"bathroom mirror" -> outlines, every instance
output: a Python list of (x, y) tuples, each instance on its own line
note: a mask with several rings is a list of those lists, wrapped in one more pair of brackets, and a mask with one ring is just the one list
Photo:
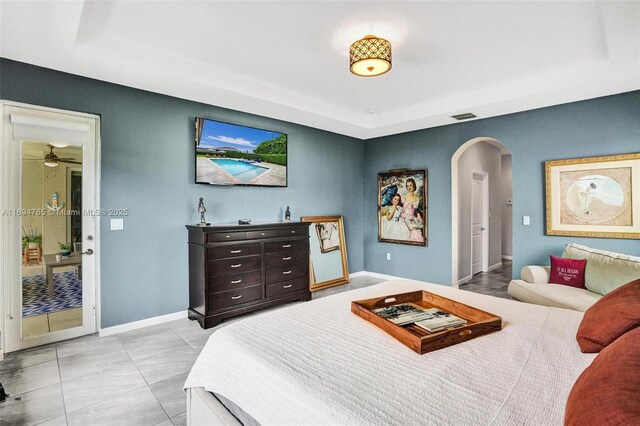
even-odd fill
[(310, 290), (313, 291), (350, 282), (347, 261), (347, 252), (344, 234), (343, 216), (306, 216), (301, 218), (301, 222), (311, 222), (310, 231)]

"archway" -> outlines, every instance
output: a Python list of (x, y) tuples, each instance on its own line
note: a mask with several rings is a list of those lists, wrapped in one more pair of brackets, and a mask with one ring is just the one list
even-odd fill
[[(466, 152), (475, 145), (481, 143), (488, 144), (499, 149), (500, 155), (499, 160), (502, 161), (504, 156), (508, 156), (508, 160), (511, 160), (511, 153), (505, 145), (496, 139), (488, 137), (478, 137), (470, 140), (461, 145), (456, 151), (452, 157), (451, 162), (451, 172), (452, 234), (452, 286), (457, 288), (462, 282), (466, 282), (468, 278), (473, 276), (473, 258), (469, 263), (469, 276), (460, 277), (461, 270), (461, 258), (463, 253), (461, 253), (461, 217), (470, 215), (469, 211), (462, 212), (462, 209), (460, 197), (465, 197), (461, 193), (462, 187), (466, 181), (461, 182), (459, 165), (461, 159)], [(508, 239), (510, 244), (511, 224), (512, 214), (510, 205), (507, 205), (510, 201), (505, 200), (500, 190), (500, 194), (494, 194), (492, 198), (494, 201), (496, 196), (500, 197), (501, 202), (494, 205), (508, 206), (508, 217), (503, 218), (509, 222), (504, 223), (509, 232)], [(470, 185), (472, 177), (476, 175), (478, 171), (474, 169), (470, 173)], [(510, 191), (511, 170), (509, 169), (507, 174)], [(486, 260), (482, 269), (485, 273), (488, 269)], [(500, 258), (500, 266), (504, 253), (501, 249), (499, 254)], [(471, 235), (474, 233), (470, 232), (469, 246), (473, 244)], [(498, 175), (498, 180), (501, 184), (504, 176)], [(466, 269), (466, 261), (469, 259), (464, 259), (463, 265)], [(497, 235), (502, 236), (502, 228)], [(466, 237), (467, 229), (462, 231)], [(470, 220), (470, 227), (473, 228), (472, 220)], [(467, 167), (466, 162), (460, 167)], [(502, 249), (502, 241), (500, 241), (500, 248)], [(496, 236), (495, 229), (492, 236)], [(489, 235), (485, 236), (488, 242)], [(500, 215), (502, 223), (502, 211)], [(468, 244), (463, 239), (463, 243)]]

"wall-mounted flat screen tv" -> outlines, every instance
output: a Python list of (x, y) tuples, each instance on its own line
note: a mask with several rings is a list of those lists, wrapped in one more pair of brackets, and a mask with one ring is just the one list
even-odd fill
[(238, 125), (202, 118), (195, 118), (196, 183), (215, 185), (231, 185), (254, 186), (287, 187), (287, 135), (283, 133)]

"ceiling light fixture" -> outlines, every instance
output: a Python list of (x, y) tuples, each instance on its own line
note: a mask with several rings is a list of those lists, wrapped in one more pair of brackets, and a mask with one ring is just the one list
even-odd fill
[(58, 157), (53, 151), (54, 146), (50, 145), (49, 144), (50, 152), (51, 153), (46, 154), (44, 158), (43, 164), (48, 167), (57, 167), (59, 164), (59, 159)]
[(377, 37), (373, 35), (368, 35), (350, 45), (350, 71), (354, 74), (359, 76), (370, 77), (381, 75), (389, 71), (392, 67), (392, 53), (391, 44), (388, 40)]

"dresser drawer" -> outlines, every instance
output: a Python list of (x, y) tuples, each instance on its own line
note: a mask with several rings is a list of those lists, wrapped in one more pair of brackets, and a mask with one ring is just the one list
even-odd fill
[(289, 236), (308, 235), (308, 228), (304, 228), (306, 229), (295, 229), (279, 230), (278, 232), (278, 236), (283, 237)]
[(227, 233), (211, 233), (207, 234), (207, 242), (214, 242), (233, 241), (242, 240), (246, 239), (246, 232), (229, 232)]
[(209, 262), (209, 276), (234, 275), (239, 273), (261, 269), (261, 256), (256, 256), (242, 257), (223, 260), (213, 261)]
[(309, 262), (309, 255), (307, 251), (300, 251), (298, 252), (293, 252), (273, 253), (266, 255), (266, 268), (268, 269), (287, 266), (292, 265), (297, 265), (304, 264)]
[(272, 269), (266, 270), (266, 282), (267, 284), (304, 277), (307, 277), (308, 273), (308, 264), (302, 265), (297, 265), (286, 267)]
[(309, 289), (309, 281), (307, 277), (294, 280), (269, 284), (266, 287), (266, 297), (269, 298), (305, 290)]
[(302, 239), (300, 240), (294, 240), (277, 242), (273, 242), (265, 243), (265, 253), (284, 252), (289, 252), (306, 250), (308, 247), (308, 239)]
[(250, 239), (273, 238), (278, 236), (278, 231), (274, 230), (266, 230), (262, 231), (247, 231), (246, 234), (246, 239)]
[(262, 274), (260, 270), (240, 274), (232, 275), (227, 275), (209, 278), (208, 287), (208, 294), (224, 291), (257, 285), (261, 285), (261, 278)]
[(212, 261), (217, 259), (253, 255), (257, 255), (261, 254), (261, 244), (248, 244), (246, 245), (226, 245), (222, 247), (211, 247), (207, 249), (208, 260)]
[(237, 305), (262, 299), (262, 285), (257, 285), (259, 286), (248, 287), (240, 289), (221, 292), (213, 294), (208, 296), (209, 311), (215, 311)]

